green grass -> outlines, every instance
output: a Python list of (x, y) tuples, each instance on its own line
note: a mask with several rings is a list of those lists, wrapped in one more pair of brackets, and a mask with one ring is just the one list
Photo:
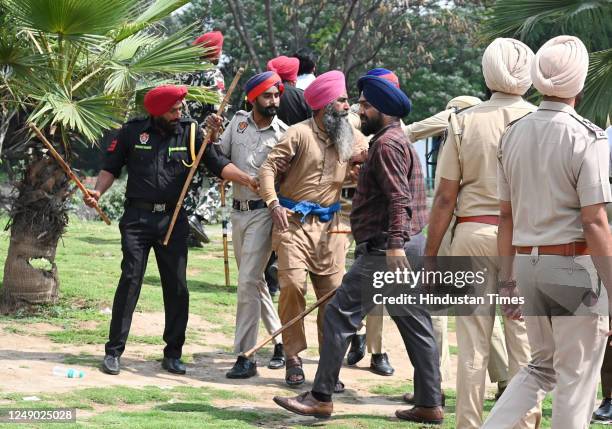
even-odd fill
[[(0, 392), (0, 408), (42, 408), (73, 407), (90, 415), (80, 418), (76, 425), (51, 424), (31, 425), (26, 427), (51, 429), (80, 427), (95, 428), (119, 427), (140, 428), (193, 428), (212, 427), (219, 428), (286, 427), (287, 413), (279, 410), (271, 403), (263, 408), (245, 409), (257, 398), (239, 391), (184, 386), (167, 389), (151, 386), (140, 389), (119, 386), (83, 389), (61, 394), (36, 394), (42, 401), (31, 402), (22, 400), (28, 394)], [(64, 344), (102, 344), (106, 341), (110, 316), (102, 311), (111, 306), (120, 271), (121, 256), (120, 237), (116, 222), (110, 228), (99, 222), (85, 222), (71, 219), (66, 235), (60, 242), (56, 258), (61, 282), (61, 295), (58, 304), (42, 306), (35, 311), (23, 311), (11, 316), (0, 316), (0, 323), (5, 333), (20, 335), (45, 335), (60, 346)], [(220, 228), (216, 226), (207, 228), (214, 241), (202, 249), (189, 249), (188, 280), (190, 292), (190, 313), (199, 316), (212, 324), (212, 330), (232, 337), (236, 302), (236, 269), (234, 259), (230, 255), (231, 287), (225, 287)], [(419, 428), (424, 426), (407, 424), (390, 417), (370, 415), (372, 405), (364, 404), (361, 413), (335, 417), (324, 423), (325, 427), (350, 429), (392, 427)], [(153, 253), (147, 269), (137, 311), (163, 311), (161, 285)], [(369, 387), (369, 394), (393, 398), (398, 401), (398, 408), (404, 408), (399, 396), (413, 387), (409, 383), (393, 381)], [(65, 356), (63, 364), (98, 367), (100, 356), (87, 353)], [(447, 413), (444, 428), (454, 428), (455, 392), (447, 390)], [(130, 335), (129, 343), (162, 345), (161, 332), (155, 336)], [(552, 401), (548, 396), (543, 405), (542, 428), (550, 428)], [(37, 332), (28, 326), (33, 323), (46, 323), (62, 328), (49, 332)], [(188, 341), (205, 343), (207, 333), (188, 330)], [(0, 255), (7, 255), (9, 233), (0, 231)], [(347, 393), (337, 398), (338, 404), (356, 402), (356, 398)], [(229, 339), (227, 344), (208, 345), (232, 354), (233, 348)], [(161, 360), (161, 346), (159, 352), (147, 356), (146, 360)], [(292, 395), (295, 391), (284, 389), (279, 384), (279, 395)], [(485, 413), (489, 412), (494, 403), (486, 400)], [(215, 400), (229, 402), (236, 405), (215, 405)], [(449, 330), (454, 330), (454, 319), (449, 317)], [(0, 424), (0, 428), (14, 428), (15, 424)], [(314, 301), (314, 294), (308, 293), (308, 303)], [(193, 356), (185, 355), (186, 362), (193, 362)], [(456, 354), (456, 347), (451, 346), (451, 353)], [(595, 428), (604, 426), (590, 425)]]

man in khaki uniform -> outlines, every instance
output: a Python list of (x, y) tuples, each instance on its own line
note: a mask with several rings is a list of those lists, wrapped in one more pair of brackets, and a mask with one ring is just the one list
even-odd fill
[[(313, 110), (315, 116), (289, 128), (279, 143), (275, 146), (260, 169), (260, 194), (271, 212), (274, 225), (272, 236), (272, 246), (278, 257), (278, 277), (280, 286), (279, 311), (281, 321), (284, 325), (305, 309), (306, 277), (309, 273), (317, 299), (338, 287), (344, 273), (346, 234), (329, 233), (341, 229), (340, 218), (336, 213), (340, 208), (340, 192), (348, 173), (349, 161), (354, 152), (368, 147), (362, 134), (351, 126), (347, 118), (349, 108), (344, 75), (338, 71), (330, 71), (317, 77), (305, 91), (305, 99)], [(307, 347), (303, 320), (282, 333), (286, 359), (286, 382), (290, 385), (302, 384), (304, 380), (301, 360), (298, 354)], [(322, 344), (322, 327), (325, 304), (319, 307), (317, 316), (319, 344)], [(280, 182), (278, 195), (275, 189), (275, 180), (279, 177), (278, 162), (289, 164)], [(340, 382), (337, 390), (342, 390)]]
[[(472, 256), (488, 262), (489, 278), (495, 279), (498, 266), (496, 242), (499, 207), (496, 185), (496, 159), (499, 139), (508, 123), (534, 111), (535, 107), (521, 98), (531, 85), (529, 70), (534, 53), (522, 42), (512, 39), (497, 39), (488, 46), (483, 55), (482, 66), (486, 84), (493, 93), (491, 99), (458, 114), (455, 121), (451, 121), (438, 167), (441, 179), (436, 192), (431, 214), (425, 256), (437, 257), (441, 242), (454, 214), (458, 218), (451, 245), (450, 256)], [(477, 428), (481, 427), (485, 387), (486, 370), (489, 358), (491, 337), (495, 318), (495, 308), (491, 305), (485, 305), (474, 312), (481, 315), (456, 316), (458, 352), (456, 421), (457, 427), (462, 429)], [(529, 346), (524, 322), (505, 318), (504, 329), (511, 376), (530, 360)], [(486, 290), (495, 293), (494, 279)], [(528, 419), (535, 420), (539, 418), (538, 412), (534, 412)], [(521, 424), (533, 427), (525, 420)]]
[[(447, 104), (445, 110), (439, 112), (432, 116), (402, 127), (408, 139), (413, 143), (430, 137), (443, 135), (447, 130), (450, 116), (481, 103), (480, 98), (465, 95), (453, 98)], [(500, 397), (508, 382), (508, 359), (505, 342), (503, 336), (503, 332), (499, 318), (496, 317), (491, 338), (491, 345), (488, 369), (490, 381), (499, 385), (496, 397)], [(431, 315), (432, 323), (440, 355), (440, 362), (442, 381), (447, 381), (450, 377), (450, 357), (448, 339), (448, 316), (441, 316)], [(449, 256), (452, 232), (456, 219), (452, 219), (438, 251), (438, 256)], [(406, 393), (402, 398), (409, 403), (413, 403), (413, 393)], [(440, 179), (439, 167), (435, 169), (436, 187)], [(439, 160), (444, 146), (442, 144), (437, 154)]]
[[(608, 327), (606, 300), (598, 276), (602, 279), (610, 295), (612, 241), (604, 205), (612, 200), (608, 178), (608, 149), (605, 132), (575, 113), (574, 106), (584, 84), (588, 68), (588, 54), (583, 42), (572, 36), (558, 36), (545, 43), (536, 54), (531, 73), (534, 85), (545, 97), (537, 111), (511, 125), (504, 135), (500, 145), (498, 180), (501, 216), (498, 244), (502, 262), (500, 286), (507, 296), (521, 296), (533, 358), (512, 380), (506, 391), (492, 411), (483, 427), (489, 429), (512, 428), (520, 418), (549, 392), (555, 389), (551, 427), (558, 429), (587, 429), (595, 402), (598, 373), (603, 357)], [(520, 316), (520, 309), (508, 307), (503, 310), (514, 317)], [(511, 272), (516, 258), (516, 278)]]
[[(264, 202), (257, 193), (247, 187), (237, 184), (234, 187), (234, 195), (232, 217), (232, 239), (238, 270), (237, 305), (234, 351), (238, 357), (233, 367), (225, 376), (229, 378), (249, 378), (257, 374), (257, 364), (255, 360), (245, 358), (241, 355), (256, 345), (260, 317), (268, 332), (272, 333), (280, 328), (280, 321), (264, 278), (264, 271), (271, 252), (271, 240), (272, 220)], [(254, 108), (249, 112), (237, 111), (217, 143), (223, 154), (233, 161), (240, 170), (252, 177), (257, 177), (259, 168), (288, 127), (276, 115), (283, 86), (280, 77), (274, 72), (270, 71), (253, 76), (246, 84), (247, 98)], [(268, 365), (272, 370), (284, 367), (283, 344), (276, 339), (274, 354)], [(207, 122), (209, 127), (216, 130), (223, 120), (214, 113)]]

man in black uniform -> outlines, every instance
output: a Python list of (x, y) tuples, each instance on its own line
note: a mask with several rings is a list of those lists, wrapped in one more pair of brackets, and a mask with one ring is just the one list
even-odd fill
[[(122, 240), (123, 261), (121, 265), (122, 273), (114, 298), (109, 336), (109, 340), (106, 344), (102, 370), (109, 374), (118, 374), (120, 370), (120, 357), (125, 348), (133, 314), (140, 292), (150, 249), (154, 249), (161, 280), (165, 311), (165, 327), (163, 338), (166, 343), (162, 367), (171, 373), (185, 374), (185, 365), (180, 361), (188, 318), (188, 306), (189, 298), (186, 280), (188, 221), (184, 209), (180, 212), (168, 245), (162, 243), (189, 170), (188, 166), (194, 160), (190, 158), (189, 137), (191, 124), (196, 126), (195, 152), (199, 150), (203, 140), (202, 133), (196, 123), (190, 119), (181, 119), (182, 101), (188, 92), (184, 86), (164, 85), (151, 90), (145, 95), (144, 104), (150, 116), (146, 118), (129, 121), (121, 129), (108, 147), (104, 165), (98, 176), (94, 191), (89, 191), (90, 196), (84, 198), (86, 205), (93, 205), (121, 173), (123, 166), (127, 166), (128, 178), (126, 193), (125, 212), (119, 224)], [(256, 187), (255, 181), (238, 169), (213, 146), (209, 144), (203, 158), (205, 164), (215, 175), (249, 186)]]

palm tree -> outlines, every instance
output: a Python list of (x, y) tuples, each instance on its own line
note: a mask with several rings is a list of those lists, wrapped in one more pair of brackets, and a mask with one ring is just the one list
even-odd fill
[(571, 34), (580, 37), (591, 51), (589, 68), (583, 100), (578, 109), (579, 113), (604, 127), (609, 120), (612, 109), (612, 49), (608, 47), (612, 36), (612, 6), (609, 0), (498, 0), (489, 10), (483, 33), (484, 37), (490, 40), (496, 37), (516, 37), (535, 48), (541, 46), (547, 39), (560, 34)]
[[(26, 113), (26, 122), (33, 122), (45, 133), (65, 159), (71, 161), (73, 144), (96, 144), (107, 130), (118, 127), (130, 115), (136, 111), (137, 101), (147, 89), (158, 84), (171, 82), (178, 73), (195, 71), (212, 66), (201, 64), (202, 48), (191, 46), (193, 26), (167, 36), (162, 35), (157, 22), (185, 4), (186, 0), (0, 0), (0, 7), (6, 15), (0, 47), (0, 96), (15, 109)], [(22, 179), (10, 215), (11, 238), (4, 270), (2, 301), (9, 309), (22, 302), (33, 303), (53, 303), (58, 298), (59, 282), (57, 268), (54, 262), (57, 245), (68, 221), (66, 204), (73, 188), (64, 173), (35, 140), (28, 143)], [(189, 98), (213, 103), (217, 96), (204, 88), (189, 88)], [(23, 132), (24, 140), (32, 137)]]

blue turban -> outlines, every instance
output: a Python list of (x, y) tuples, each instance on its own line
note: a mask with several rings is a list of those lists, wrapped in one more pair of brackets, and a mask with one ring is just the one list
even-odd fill
[(376, 68), (369, 70), (366, 74), (366, 75), (371, 76), (377, 76), (388, 80), (392, 82), (395, 86), (400, 87), (399, 80), (397, 76), (392, 71), (385, 68)]
[(412, 105), (410, 99), (403, 91), (388, 80), (384, 78), (376, 76), (367, 75), (362, 77), (357, 81), (358, 88), (368, 102), (380, 112), (390, 116), (399, 117), (403, 117), (410, 113)]
[(247, 94), (247, 98), (250, 103), (253, 103), (256, 98), (273, 86), (277, 86), (281, 95), (285, 89), (281, 79), (277, 73), (273, 71), (268, 71), (257, 74), (248, 80), (245, 86), (245, 90)]

